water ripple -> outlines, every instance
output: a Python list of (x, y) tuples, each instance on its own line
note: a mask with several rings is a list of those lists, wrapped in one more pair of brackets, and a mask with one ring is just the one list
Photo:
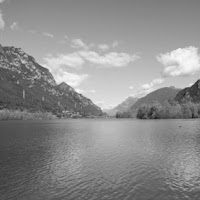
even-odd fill
[(65, 199), (70, 200), (74, 199), (79, 200), (98, 200), (102, 199), (109, 200), (121, 200), (146, 199), (161, 200), (190, 199), (192, 200), (199, 199), (200, 183), (200, 125), (199, 120), (164, 120), (154, 121), (148, 120), (144, 121), (136, 120), (62, 120), (64, 121), (44, 122), (0, 122), (0, 127), (1, 131), (0, 136), (0, 195), (2, 200), (9, 200), (13, 199), (20, 200), (61, 200)]

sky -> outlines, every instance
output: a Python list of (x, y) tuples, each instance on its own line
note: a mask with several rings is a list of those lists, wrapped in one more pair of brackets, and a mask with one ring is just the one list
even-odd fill
[(25, 52), (33, 56), (38, 63), (50, 70), (58, 84), (64, 81), (76, 89), (76, 91), (89, 98), (103, 109), (111, 108), (117, 105), (130, 96), (137, 97), (141, 97), (159, 88), (173, 86), (180, 88), (188, 87), (198, 79), (200, 78), (200, 56), (199, 51), (200, 29), (200, 0), (194, 0), (96, 0), (0, 0), (0, 43), (4, 46), (13, 46), (22, 48)]

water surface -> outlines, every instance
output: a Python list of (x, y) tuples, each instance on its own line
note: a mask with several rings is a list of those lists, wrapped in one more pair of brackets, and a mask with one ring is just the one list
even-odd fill
[(14, 121), (0, 122), (0, 200), (63, 200), (67, 199), (84, 200), (99, 200), (103, 199), (107, 200), (111, 199), (116, 200), (147, 200), (199, 199), (200, 193), (200, 120), (128, 120), (106, 119), (80, 119), (76, 120), (38, 121)]

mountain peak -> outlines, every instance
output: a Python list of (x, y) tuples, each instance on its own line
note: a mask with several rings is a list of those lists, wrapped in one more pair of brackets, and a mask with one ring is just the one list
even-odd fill
[(200, 84), (200, 79), (198, 79), (195, 84)]
[(3, 54), (4, 54), (4, 51), (2, 45), (0, 43), (0, 53)]
[[(73, 113), (77, 112), (84, 116), (91, 115), (99, 115), (103, 114), (100, 108), (95, 105), (91, 100), (76, 92), (71, 86), (64, 82), (60, 83), (62, 84), (57, 85), (53, 76), (47, 68), (43, 67), (36, 62), (34, 58), (26, 53), (20, 48), (16, 48), (12, 46), (2, 47), (0, 44), (0, 83), (1, 87), (0, 104), (0, 108), (14, 109), (18, 108), (24, 109), (50, 111), (61, 116), (65, 116), (69, 112)], [(25, 91), (25, 97), (23, 94)]]
[(62, 82), (58, 85), (63, 86), (69, 86), (66, 82)]
[(186, 99), (186, 101), (189, 100), (195, 103), (199, 103), (200, 101), (200, 79), (199, 79), (190, 87), (188, 87), (182, 90), (176, 95), (175, 100), (179, 102), (184, 102)]
[(63, 82), (59, 84), (58, 87), (62, 90), (66, 91), (67, 90), (71, 91), (75, 91), (74, 88), (73, 88), (65, 82)]

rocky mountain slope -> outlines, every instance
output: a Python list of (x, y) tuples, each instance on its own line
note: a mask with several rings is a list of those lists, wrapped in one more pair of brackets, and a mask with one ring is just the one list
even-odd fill
[(179, 102), (180, 103), (185, 102), (183, 101), (188, 101), (188, 100), (193, 102), (196, 103), (200, 103), (200, 79), (198, 80), (190, 87), (188, 87), (180, 91), (176, 96), (174, 100)]
[(181, 90), (174, 87), (163, 87), (165, 88), (161, 88), (150, 93), (144, 97), (139, 99), (131, 108), (131, 111), (134, 112), (143, 104), (147, 104), (151, 105), (157, 102), (161, 103), (162, 104), (166, 101), (170, 99), (173, 100), (177, 94), (177, 93)]
[(34, 111), (40, 110), (45, 111), (50, 111), (56, 114), (67, 113), (71, 112), (78, 113), (85, 116), (90, 115), (102, 115), (103, 113), (99, 107), (94, 104), (91, 100), (78, 93), (70, 86), (64, 82), (58, 85), (55, 81), (54, 78), (47, 68), (45, 68), (38, 64), (33, 57), (25, 53), (21, 48), (9, 47), (2, 47), (0, 44), (0, 109), (4, 108), (13, 109), (26, 109)]

